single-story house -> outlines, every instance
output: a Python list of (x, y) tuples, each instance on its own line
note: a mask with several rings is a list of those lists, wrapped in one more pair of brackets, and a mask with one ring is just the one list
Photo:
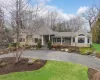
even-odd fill
[[(90, 46), (92, 43), (92, 38), (91, 34), (87, 32), (83, 29), (78, 30), (80, 31), (74, 32), (56, 32), (52, 30), (48, 27), (40, 27), (40, 28), (35, 31), (35, 32), (30, 35), (30, 33), (26, 30), (22, 30), (20, 34), (20, 41), (19, 39), (20, 43), (20, 44), (25, 45), (37, 45), (38, 40), (40, 39), (43, 46), (47, 45), (48, 41), (51, 40), (52, 41), (52, 45), (59, 45), (57, 44), (62, 45), (76, 46), (79, 47), (90, 47)], [(16, 42), (16, 38), (14, 36), (14, 42)]]

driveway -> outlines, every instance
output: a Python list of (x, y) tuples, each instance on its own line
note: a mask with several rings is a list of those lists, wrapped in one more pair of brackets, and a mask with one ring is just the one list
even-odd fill
[[(100, 68), (100, 60), (95, 58), (96, 57), (81, 55), (73, 53), (70, 53), (58, 51), (43, 50), (36, 50), (34, 51), (25, 51), (22, 56), (23, 57), (33, 58), (37, 58), (45, 60), (49, 60), (62, 61), (71, 62), (81, 64), (89, 67), (94, 68), (99, 70)], [(7, 57), (11, 57), (14, 55), (12, 53), (10, 54), (1, 55), (0, 58)]]

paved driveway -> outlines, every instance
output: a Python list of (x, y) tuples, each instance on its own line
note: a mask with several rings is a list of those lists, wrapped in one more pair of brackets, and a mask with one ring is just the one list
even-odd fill
[[(45, 60), (52, 60), (61, 61), (72, 62), (82, 64), (89, 67), (97, 69), (100, 69), (100, 60), (95, 58), (96, 57), (81, 55), (73, 53), (71, 53), (56, 51), (42, 50), (36, 50), (34, 51), (25, 51), (22, 56), (24, 57), (33, 58), (37, 58)], [(12, 54), (8, 54), (6, 55), (1, 55), (0, 58), (6, 57), (10, 57), (14, 55)]]

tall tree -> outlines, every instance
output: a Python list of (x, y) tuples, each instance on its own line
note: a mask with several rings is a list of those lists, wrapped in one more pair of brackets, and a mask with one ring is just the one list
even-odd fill
[[(10, 7), (6, 6), (8, 5), (5, 6), (5, 3), (0, 4), (2, 7), (4, 9), (8, 12), (11, 18), (10, 17), (8, 21), (11, 27), (12, 26), (13, 27), (15, 36), (17, 40), (16, 41), (16, 53), (14, 53), (15, 61), (17, 63), (18, 63), (21, 57), (22, 53), (23, 50), (22, 50), (18, 44), (21, 42), (19, 42), (20, 36), (20, 32), (24, 30), (23, 29), (29, 30), (30, 34), (35, 31), (35, 28), (36, 30), (39, 25), (40, 27), (39, 22), (39, 17), (40, 15), (38, 14), (42, 14), (39, 12), (43, 12), (42, 9), (38, 4), (37, 2), (34, 8), (32, 7), (34, 6), (30, 7), (29, 5), (29, 1), (31, 0), (12, 0), (11, 4), (10, 2)], [(37, 0), (35, 1), (38, 2)], [(27, 23), (26, 25), (24, 24)]]
[(100, 9), (99, 11), (100, 8), (96, 6), (98, 5), (96, 4), (94, 5), (90, 8), (87, 10), (85, 11), (87, 12), (82, 13), (82, 15), (85, 19), (85, 21), (86, 19), (89, 24), (90, 30), (91, 31), (92, 31), (92, 27), (95, 22), (97, 18), (97, 14), (98, 16)]
[(5, 32), (4, 23), (4, 13), (0, 7), (0, 48), (4, 46), (4, 40), (6, 40)]
[(94, 43), (96, 43), (100, 44), (100, 15), (99, 15), (95, 23), (92, 28), (92, 37), (94, 38), (92, 38)]
[[(20, 38), (19, 35), (20, 35), (20, 29), (22, 29), (23, 26), (22, 26), (22, 15), (23, 15), (24, 10), (26, 10), (28, 5), (26, 2), (26, 0), (12, 0), (12, 2), (9, 8), (9, 6), (5, 5), (5, 3), (0, 4), (2, 8), (5, 9), (9, 14), (6, 14), (6, 15), (9, 15), (12, 16), (13, 14), (16, 14), (13, 17), (12, 23), (14, 23), (14, 24), (12, 24), (14, 26), (14, 29), (15, 29), (15, 35), (16, 35), (16, 53), (14, 53), (14, 57), (15, 57), (15, 63), (18, 63), (22, 54), (22, 49), (20, 48), (20, 46), (19, 46), (19, 39)], [(13, 7), (13, 9), (11, 7)], [(11, 19), (10, 17), (9, 19)], [(9, 21), (9, 22), (11, 22)], [(7, 7), (6, 7), (7, 6)], [(8, 8), (7, 7), (8, 7)]]

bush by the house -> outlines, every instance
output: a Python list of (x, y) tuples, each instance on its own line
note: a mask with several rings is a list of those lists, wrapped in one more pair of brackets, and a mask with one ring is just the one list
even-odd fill
[(36, 47), (39, 48), (41, 48), (42, 47), (41, 40), (39, 40)]
[(8, 47), (9, 51), (16, 51), (16, 47), (18, 46), (21, 47), (20, 43), (10, 43)]
[(57, 50), (61, 50), (62, 46), (58, 44), (54, 44), (56, 45), (52, 45), (52, 49), (53, 48)]
[(25, 45), (25, 49), (30, 49), (34, 46), (29, 45)]
[(84, 55), (88, 55), (93, 54), (93, 49), (91, 48), (80, 48), (79, 51), (80, 49), (80, 54)]
[(65, 44), (61, 45), (61, 48), (65, 48), (69, 47)]
[(0, 68), (5, 67), (7, 64), (5, 62), (1, 62), (0, 64)]
[(48, 48), (51, 49), (52, 47), (52, 41), (48, 41)]

